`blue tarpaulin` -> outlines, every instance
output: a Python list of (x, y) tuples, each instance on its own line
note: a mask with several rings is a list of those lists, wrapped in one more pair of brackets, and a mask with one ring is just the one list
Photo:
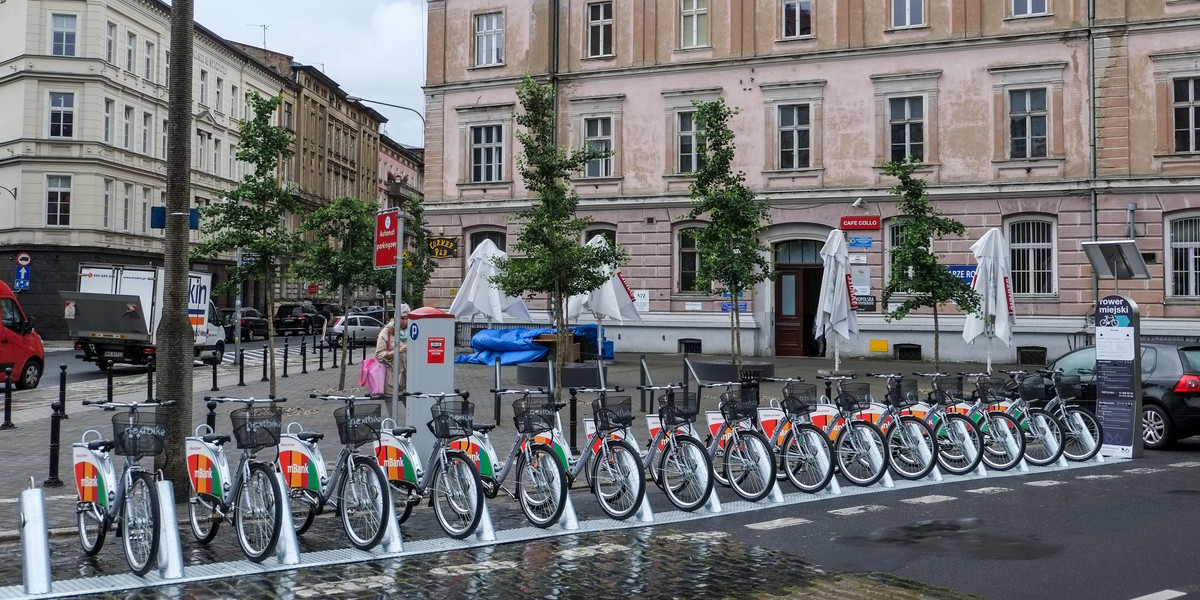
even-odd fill
[[(543, 328), (519, 328), (503, 330), (486, 329), (480, 331), (473, 336), (471, 343), (476, 352), (458, 355), (455, 362), (491, 365), (499, 358), (501, 366), (542, 360), (549, 351), (546, 347), (532, 341), (535, 337), (545, 334), (553, 334), (555, 330)], [(595, 355), (597, 325), (582, 325), (570, 329), (580, 343), (582, 348)], [(604, 359), (613, 359), (612, 341), (604, 341)]]

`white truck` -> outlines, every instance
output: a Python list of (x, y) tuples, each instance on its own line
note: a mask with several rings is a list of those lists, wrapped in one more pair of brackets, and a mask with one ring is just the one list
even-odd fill
[[(80, 264), (77, 292), (61, 292), (69, 335), (75, 342), (75, 349), (83, 352), (82, 358), (105, 369), (107, 362), (133, 364), (151, 364), (156, 358), (156, 334), (162, 318), (164, 303), (165, 269), (151, 266), (128, 266), (105, 264)], [(193, 330), (195, 357), (206, 362), (221, 362), (225, 351), (224, 330), (220, 322), (220, 312), (211, 301), (211, 273), (189, 272), (188, 317)]]

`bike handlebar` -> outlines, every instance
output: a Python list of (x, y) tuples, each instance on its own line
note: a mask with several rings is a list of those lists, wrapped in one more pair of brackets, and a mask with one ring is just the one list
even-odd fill
[(594, 393), (623, 392), (623, 388), (619, 386), (614, 387), (584, 388), (576, 388), (574, 387), (568, 388), (569, 393), (573, 395), (579, 393)]
[(778, 377), (766, 377), (760, 378), (764, 381), (782, 383), (787, 383), (804, 382), (804, 378), (799, 376), (795, 377), (788, 377), (784, 378)]
[(903, 373), (867, 373), (866, 375), (870, 377), (890, 379), (899, 379), (903, 377)]
[(106, 410), (114, 410), (117, 408), (135, 408), (148, 407), (168, 407), (176, 404), (175, 400), (148, 402), (132, 402), (100, 401), (82, 400), (81, 405), (90, 405), (100, 407)]
[(1011, 376), (1018, 376), (1028, 374), (1028, 371), (1022, 370), (1001, 370), (1000, 372), (1004, 373)]
[(707, 384), (703, 383), (698, 383), (698, 388), (711, 388), (722, 387), (731, 388), (736, 386), (740, 386), (743, 384), (739, 381), (740, 382), (728, 381), (730, 382), (710, 383)]
[(682, 389), (682, 383), (668, 383), (661, 385), (640, 385), (635, 389), (650, 391), (668, 391)]
[(943, 372), (913, 372), (912, 375), (923, 377), (936, 379), (937, 378), (943, 378), (951, 376), (947, 373)]
[(241, 398), (222, 396), (205, 396), (202, 400), (220, 403), (233, 402), (239, 402), (248, 404), (261, 403), (277, 403), (286, 402), (287, 398), (256, 398), (252, 397), (246, 398)]
[(974, 378), (978, 378), (987, 377), (991, 375), (986, 372), (979, 372), (975, 373), (965, 372), (958, 372), (957, 375), (964, 377)]
[(402, 397), (425, 397), (443, 400), (446, 398), (454, 396), (458, 396), (467, 401), (470, 395), (468, 391), (455, 388), (453, 392), (430, 393), (426, 393), (418, 391), (410, 392), (403, 392), (399, 395)]
[(819, 376), (818, 375), (818, 379), (825, 381), (845, 381), (854, 380), (857, 376), (853, 374), (829, 374), (831, 375)]
[(498, 389), (494, 388), (489, 390), (489, 393), (503, 395), (520, 394), (531, 395), (535, 393), (540, 394), (547, 393), (544, 389), (539, 386), (536, 390), (524, 389), (516, 389), (504, 388)]

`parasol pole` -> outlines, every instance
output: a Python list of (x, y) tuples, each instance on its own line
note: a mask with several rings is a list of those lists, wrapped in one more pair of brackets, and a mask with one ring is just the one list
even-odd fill
[(603, 358), (603, 347), (602, 343), (603, 339), (602, 330), (602, 316), (598, 313), (593, 312), (597, 322), (597, 362), (600, 387), (603, 389), (606, 385)]

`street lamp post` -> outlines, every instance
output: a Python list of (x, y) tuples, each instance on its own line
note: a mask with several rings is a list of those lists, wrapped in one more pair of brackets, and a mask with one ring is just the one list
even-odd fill
[(382, 105), (409, 111), (418, 116), (422, 120), (423, 128), (427, 125), (424, 117), (421, 113), (414, 109), (409, 107), (375, 100), (367, 99), (355, 96), (347, 96), (347, 101), (358, 102), (362, 102)]

